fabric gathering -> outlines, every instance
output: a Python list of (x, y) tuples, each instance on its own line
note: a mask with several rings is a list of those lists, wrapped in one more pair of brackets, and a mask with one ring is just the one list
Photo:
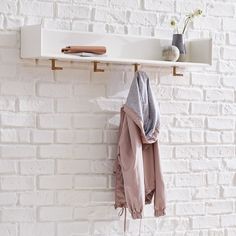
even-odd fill
[(158, 141), (159, 137), (160, 121), (160, 114), (158, 105), (152, 92), (148, 75), (143, 71), (136, 71), (128, 95), (126, 102), (120, 110), (120, 119), (118, 143), (117, 156), (114, 167), (115, 179), (115, 208), (120, 208), (129, 210), (133, 219), (141, 219), (143, 216), (143, 212), (145, 204), (150, 204), (154, 199), (154, 216), (158, 217), (165, 215), (165, 209), (166, 205), (165, 200), (165, 189), (161, 170), (160, 159), (159, 145)]

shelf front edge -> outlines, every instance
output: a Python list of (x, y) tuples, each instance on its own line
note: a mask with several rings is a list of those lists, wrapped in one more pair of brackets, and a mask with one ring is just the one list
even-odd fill
[(44, 55), (39, 57), (31, 58), (24, 58), (27, 59), (32, 59), (47, 60), (54, 59), (59, 61), (74, 62), (82, 62), (87, 63), (96, 61), (96, 62), (113, 64), (130, 65), (137, 64), (150, 66), (165, 67), (172, 67), (174, 66), (183, 68), (184, 67), (203, 67), (210, 66), (210, 64), (204, 63), (183, 62), (162, 61), (149, 60), (133, 59), (124, 59), (114, 58), (94, 57), (79, 57), (71, 55), (65, 55), (67, 56), (61, 55)]

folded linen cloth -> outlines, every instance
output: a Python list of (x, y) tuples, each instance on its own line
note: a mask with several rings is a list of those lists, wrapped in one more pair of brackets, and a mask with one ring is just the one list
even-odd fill
[(106, 47), (102, 46), (68, 46), (60, 50), (64, 53), (78, 53), (82, 52), (98, 54), (98, 55), (105, 54), (106, 52)]
[(105, 57), (108, 55), (104, 54), (100, 54), (90, 53), (85, 52), (81, 52), (79, 53), (69, 53), (73, 55), (73, 56), (86, 57)]

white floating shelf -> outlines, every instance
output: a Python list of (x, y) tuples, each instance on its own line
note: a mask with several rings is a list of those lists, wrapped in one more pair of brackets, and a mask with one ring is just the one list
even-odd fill
[[(25, 26), (21, 28), (21, 57), (28, 59), (53, 59), (62, 61), (95, 62), (107, 63), (130, 64), (137, 64), (164, 67), (162, 66), (173, 67), (206, 66), (212, 64), (212, 40), (208, 38), (206, 39), (201, 39), (186, 41), (186, 47), (187, 53), (185, 62), (178, 62), (162, 61), (162, 47), (172, 44), (170, 40), (165, 40), (154, 37), (146, 37), (111, 34), (101, 34), (89, 32), (80, 32), (56, 30), (50, 30), (42, 28), (41, 25), (32, 25), (30, 26)], [(81, 57), (74, 55), (61, 53), (61, 49), (70, 45), (101, 45), (107, 47), (107, 56), (89, 57)]]

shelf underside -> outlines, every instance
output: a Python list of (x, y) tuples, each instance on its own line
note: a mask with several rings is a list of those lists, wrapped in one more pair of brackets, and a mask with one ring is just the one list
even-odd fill
[(62, 54), (51, 54), (53, 55), (47, 54), (49, 55), (45, 55), (35, 58), (36, 59), (45, 60), (54, 59), (60, 61), (81, 62), (94, 62), (94, 61), (102, 63), (117, 64), (127, 64), (131, 65), (135, 64), (151, 66), (164, 67), (174, 67), (172, 66), (184, 68), (183, 67), (204, 66), (209, 66), (209, 64), (205, 63), (185, 62), (162, 61), (156, 60), (149, 60), (133, 59), (115, 58), (105, 57), (107, 56), (101, 57), (103, 56), (95, 57), (83, 57), (74, 55)]

